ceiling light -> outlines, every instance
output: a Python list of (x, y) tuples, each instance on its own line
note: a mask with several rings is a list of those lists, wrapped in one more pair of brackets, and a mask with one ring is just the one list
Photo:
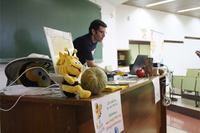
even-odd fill
[(146, 5), (146, 7), (154, 6), (157, 5), (166, 3), (171, 2), (176, 0), (166, 0), (164, 1), (159, 2)]
[(181, 10), (177, 11), (178, 13), (185, 12), (189, 11), (196, 10), (200, 9), (200, 7), (194, 7), (196, 8), (192, 8)]

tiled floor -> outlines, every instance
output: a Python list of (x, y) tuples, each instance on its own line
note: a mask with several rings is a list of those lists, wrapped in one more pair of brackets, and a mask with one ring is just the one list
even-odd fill
[[(200, 133), (200, 120), (184, 115), (168, 110), (167, 111), (167, 130), (168, 128), (167, 133)], [(172, 102), (172, 104), (183, 107), (188, 108), (199, 111), (199, 116), (200, 114), (200, 108), (195, 107), (195, 103), (194, 100), (184, 99), (180, 97), (176, 96), (175, 98), (179, 99), (178, 100), (177, 102)]]
[(182, 130), (179, 129), (171, 126), (167, 126), (167, 133), (189, 133), (189, 132)]
[(173, 96), (173, 97), (178, 99), (178, 100), (173, 102), (172, 100), (172, 104), (175, 105), (187, 108), (194, 110), (200, 111), (200, 107), (195, 107), (196, 105), (195, 104), (195, 100), (193, 100), (182, 98), (179, 96)]

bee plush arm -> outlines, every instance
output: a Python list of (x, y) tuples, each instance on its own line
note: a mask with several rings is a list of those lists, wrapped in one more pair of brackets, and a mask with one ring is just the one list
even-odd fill
[(75, 82), (73, 78), (67, 74), (65, 74), (64, 78), (66, 79), (64, 80), (70, 84), (74, 84), (74, 82)]

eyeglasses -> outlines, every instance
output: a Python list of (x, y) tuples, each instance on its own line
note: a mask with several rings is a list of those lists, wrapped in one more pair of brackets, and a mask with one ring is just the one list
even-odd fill
[(98, 30), (100, 33), (106, 35), (108, 33), (106, 31), (102, 31)]

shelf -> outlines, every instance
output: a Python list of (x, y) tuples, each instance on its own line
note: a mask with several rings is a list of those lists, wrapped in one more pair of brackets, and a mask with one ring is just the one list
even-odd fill
[(129, 66), (130, 58), (129, 50), (130, 51), (129, 49), (118, 49), (117, 53), (118, 63), (118, 67), (125, 67)]

